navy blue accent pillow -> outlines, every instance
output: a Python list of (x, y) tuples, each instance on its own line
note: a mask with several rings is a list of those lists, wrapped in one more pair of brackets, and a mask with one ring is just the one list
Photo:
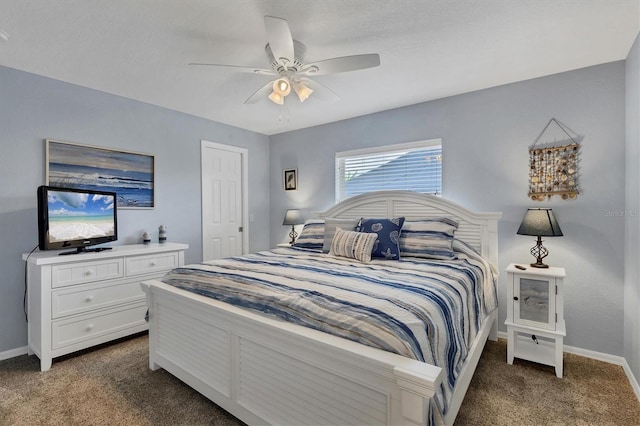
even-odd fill
[(378, 237), (372, 253), (372, 257), (382, 258), (392, 260), (400, 260), (400, 255), (399, 242), (401, 230), (405, 220), (404, 216), (389, 219), (361, 218), (357, 228), (357, 232), (376, 233)]

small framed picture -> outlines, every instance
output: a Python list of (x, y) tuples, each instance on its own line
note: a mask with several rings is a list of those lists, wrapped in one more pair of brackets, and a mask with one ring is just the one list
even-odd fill
[(284, 170), (283, 175), (284, 190), (288, 191), (291, 190), (297, 190), (297, 170), (295, 169), (290, 169), (288, 170)]

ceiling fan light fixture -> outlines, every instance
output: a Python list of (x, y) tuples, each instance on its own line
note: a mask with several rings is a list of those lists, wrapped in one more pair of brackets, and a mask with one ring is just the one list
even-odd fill
[(294, 89), (301, 103), (305, 101), (313, 92), (313, 91), (314, 90), (307, 86), (304, 82), (299, 81), (295, 83), (294, 84)]
[(274, 90), (268, 97), (271, 101), (279, 105), (283, 105), (284, 101), (284, 96), (282, 96), (279, 94)]
[[(306, 46), (302, 43), (293, 39), (289, 25), (285, 19), (266, 15), (264, 19), (267, 43), (264, 48), (271, 69), (263, 69), (245, 66), (207, 63), (192, 63), (188, 65), (216, 67), (257, 74), (274, 76), (275, 80), (267, 82), (244, 102), (247, 104), (255, 104), (267, 94), (269, 99), (276, 104), (283, 105), (285, 97), (289, 95), (293, 87), (301, 103), (308, 99), (311, 94), (317, 92), (314, 96), (321, 100), (329, 96), (334, 99), (338, 99), (337, 95), (324, 85), (307, 78), (311, 76), (350, 72), (380, 66), (380, 58), (378, 54), (361, 54), (330, 58), (307, 64), (305, 60)], [(0, 41), (9, 37), (0, 30)]]
[(287, 77), (282, 77), (274, 81), (273, 85), (273, 89), (274, 93), (275, 93), (282, 97), (288, 96), (291, 90), (291, 85)]

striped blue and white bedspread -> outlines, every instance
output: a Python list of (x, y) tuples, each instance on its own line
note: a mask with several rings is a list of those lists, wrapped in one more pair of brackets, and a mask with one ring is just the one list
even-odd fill
[(162, 281), (177, 287), (281, 319), (442, 367), (445, 372), (441, 395), (436, 399), (441, 411), (445, 414), (454, 384), (483, 318), (497, 307), (494, 277), (487, 263), (468, 247), (457, 243), (459, 259), (446, 261), (406, 258), (398, 261), (374, 260), (368, 264), (323, 254), (284, 248), (177, 268), (165, 276)]

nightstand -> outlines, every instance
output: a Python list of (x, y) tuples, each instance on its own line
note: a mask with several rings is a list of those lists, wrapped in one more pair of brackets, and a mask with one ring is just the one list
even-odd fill
[(507, 329), (507, 364), (513, 364), (514, 357), (531, 361), (555, 367), (556, 376), (561, 378), (563, 373), (563, 339), (566, 335), (563, 305), (563, 282), (566, 275), (564, 268), (555, 267), (543, 268), (536, 268), (526, 265), (524, 270), (518, 269), (514, 263), (507, 267), (508, 278), (507, 299), (507, 318), (505, 322)]

